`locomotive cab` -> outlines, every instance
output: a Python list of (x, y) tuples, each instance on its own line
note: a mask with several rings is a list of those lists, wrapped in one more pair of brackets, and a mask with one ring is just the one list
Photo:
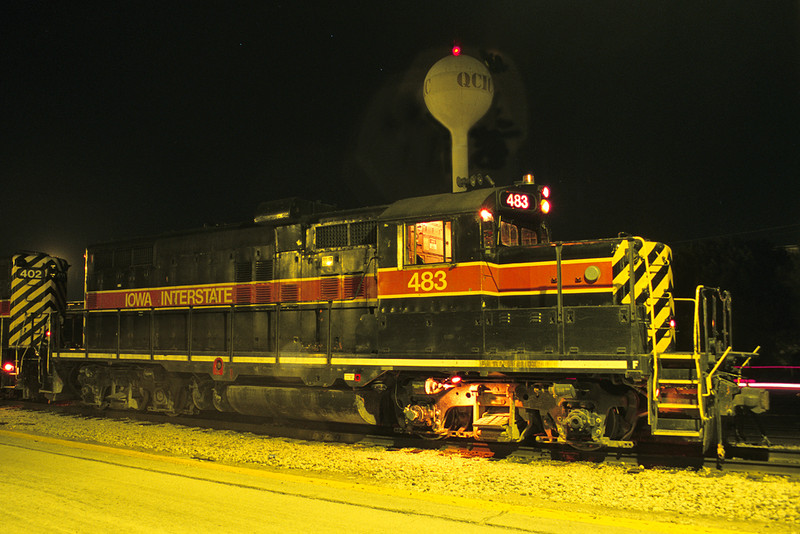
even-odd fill
[(380, 217), (385, 222), (380, 226), (379, 252), (380, 266), (385, 268), (408, 267), (435, 264), (449, 264), (485, 260), (502, 247), (521, 247), (549, 243), (550, 237), (546, 217), (550, 209), (549, 188), (522, 182), (505, 188), (477, 189), (466, 193), (446, 194), (401, 200), (391, 205)]

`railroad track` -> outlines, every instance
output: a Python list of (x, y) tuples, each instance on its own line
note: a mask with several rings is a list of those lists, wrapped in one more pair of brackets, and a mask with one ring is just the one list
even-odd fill
[[(159, 413), (111, 410), (101, 411), (75, 403), (53, 404), (13, 401), (0, 401), (0, 405), (15, 406), (28, 410), (45, 411), (85, 417), (102, 417), (153, 424), (171, 424), (209, 429), (251, 433), (274, 437), (401, 449), (438, 450), (445, 454), (453, 454), (522, 463), (546, 460), (565, 462), (587, 462), (628, 467), (632, 472), (649, 468), (704, 469), (712, 471), (778, 475), (800, 479), (800, 448), (784, 445), (763, 446), (745, 445), (727, 446), (725, 459), (698, 456), (696, 447), (645, 444), (636, 449), (606, 449), (594, 451), (582, 451), (549, 444), (514, 444), (476, 442), (464, 440), (427, 440), (415, 437), (395, 435), (391, 430), (367, 426), (348, 425), (302, 421), (289, 424), (233, 414), (208, 413), (201, 416), (169, 416)], [(792, 440), (780, 440), (789, 443), (797, 442)]]

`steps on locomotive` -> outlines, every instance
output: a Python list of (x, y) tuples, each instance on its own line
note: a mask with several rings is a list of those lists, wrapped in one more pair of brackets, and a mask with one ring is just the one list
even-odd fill
[(697, 376), (697, 369), (694, 367), (660, 368), (657, 380), (657, 385), (688, 386), (692, 386), (696, 387), (699, 383)]
[(702, 415), (698, 390), (702, 385), (698, 377), (697, 357), (690, 353), (668, 353), (657, 356), (656, 382), (653, 388), (660, 393), (652, 399), (654, 410), (652, 414), (651, 426), (653, 435), (689, 437), (700, 437), (703, 426)]
[(473, 422), (473, 427), (477, 434), (484, 439), (492, 439), (497, 440), (505, 434), (508, 439), (510, 416), (508, 410), (503, 413), (491, 413), (487, 412), (478, 419)]

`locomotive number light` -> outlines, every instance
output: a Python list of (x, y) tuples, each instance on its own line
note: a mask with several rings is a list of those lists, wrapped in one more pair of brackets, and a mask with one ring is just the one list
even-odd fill
[(549, 201), (543, 198), (540, 202), (540, 211), (545, 214), (549, 213), (551, 209), (551, 205)]
[(16, 367), (14, 363), (12, 362), (5, 362), (2, 367), (3, 371), (4, 372), (11, 375), (16, 374)]
[(528, 195), (523, 193), (510, 192), (503, 195), (503, 201), (507, 208), (518, 209), (526, 210), (531, 208), (532, 204)]
[(483, 208), (485, 209), (481, 209), (480, 214), (481, 220), (484, 222), (488, 222), (493, 220), (493, 214), (490, 210)]

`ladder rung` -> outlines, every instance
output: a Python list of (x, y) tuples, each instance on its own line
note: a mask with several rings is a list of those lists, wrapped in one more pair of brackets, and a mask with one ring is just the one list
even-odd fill
[(664, 409), (672, 409), (691, 410), (695, 410), (699, 409), (699, 405), (695, 404), (670, 403), (669, 403), (657, 403), (656, 405), (659, 410)]
[(482, 427), (496, 427), (501, 428), (507, 426), (509, 419), (509, 414), (486, 414), (473, 423), (473, 426)]
[(691, 360), (695, 359), (693, 355), (689, 354), (666, 353), (658, 354), (658, 359), (681, 360)]
[(690, 430), (667, 430), (657, 429), (652, 431), (652, 435), (669, 436), (697, 437), (699, 437), (701, 432)]
[(658, 429), (664, 431), (689, 431), (694, 432), (699, 430), (699, 426), (701, 423), (701, 419), (690, 418), (658, 417), (657, 417), (653, 426), (654, 429)]
[(682, 379), (662, 378), (658, 377), (657, 384), (680, 384), (695, 385), (699, 384), (699, 381), (694, 379)]

